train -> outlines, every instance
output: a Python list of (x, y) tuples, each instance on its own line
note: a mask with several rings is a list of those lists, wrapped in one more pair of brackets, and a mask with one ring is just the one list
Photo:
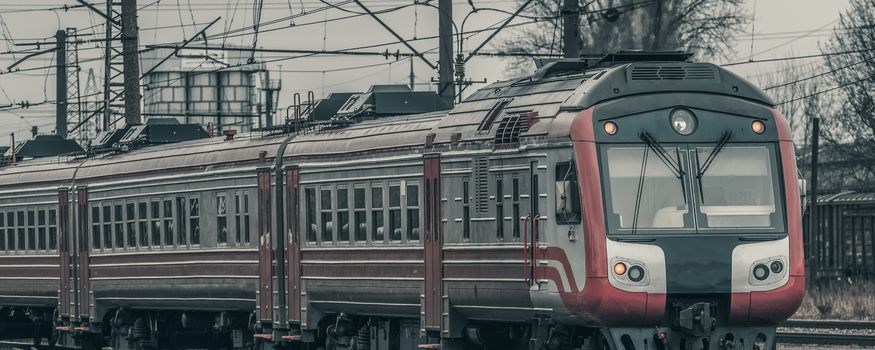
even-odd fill
[(476, 91), (452, 109), (412, 114), (357, 113), (388, 101), (403, 111), (409, 100), (391, 92), (343, 96), (327, 120), (294, 120), (276, 131), (219, 137), (67, 158), (33, 159), (0, 170), (0, 339), (33, 338), (35, 343), (82, 349), (439, 349), (626, 350), (775, 349), (776, 325), (790, 317), (802, 303), (805, 281), (801, 219), (801, 187), (789, 127), (772, 100), (752, 84), (718, 65), (691, 61), (691, 55), (677, 52), (619, 52), (599, 57), (550, 61), (529, 76), (494, 83)]

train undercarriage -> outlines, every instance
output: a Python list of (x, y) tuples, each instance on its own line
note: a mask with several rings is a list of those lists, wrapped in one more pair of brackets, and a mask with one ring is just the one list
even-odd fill
[(59, 319), (51, 308), (4, 307), (0, 311), (0, 339), (28, 339), (29, 343), (45, 347), (80, 349), (304, 349), (331, 350), (474, 349), (585, 350), (738, 350), (742, 349), (759, 350), (774, 349), (775, 326), (735, 326), (717, 325), (709, 315), (700, 313), (691, 315), (672, 326), (647, 328), (596, 328), (558, 324), (547, 318), (538, 318), (526, 323), (468, 322), (456, 338), (442, 338), (439, 331), (422, 333), (418, 319), (357, 316), (343, 313), (325, 315), (315, 329), (302, 331), (293, 329), (264, 336), (264, 329), (254, 321), (254, 315), (243, 312), (205, 312), (116, 309), (106, 313), (101, 322), (92, 323)]

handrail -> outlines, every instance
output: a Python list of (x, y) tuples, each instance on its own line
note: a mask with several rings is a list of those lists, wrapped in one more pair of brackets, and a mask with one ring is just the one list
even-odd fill
[(528, 268), (528, 222), (531, 216), (527, 216), (522, 220), (524, 220), (523, 229), (523, 256), (524, 268), (523, 272), (524, 278), (528, 284), (532, 282), (529, 277)]

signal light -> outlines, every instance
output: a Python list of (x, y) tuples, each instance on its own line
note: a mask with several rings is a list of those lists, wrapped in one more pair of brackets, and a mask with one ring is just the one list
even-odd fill
[(753, 132), (757, 134), (762, 134), (765, 130), (766, 126), (765, 125), (762, 121), (758, 120), (757, 120), (753, 122), (752, 121), (751, 127)]
[(627, 269), (627, 268), (626, 264), (622, 262), (619, 262), (614, 265), (613, 270), (616, 275), (622, 275), (626, 273)]
[(617, 124), (611, 121), (609, 121), (604, 123), (603, 128), (606, 134), (610, 135), (614, 135), (618, 132), (618, 128)]

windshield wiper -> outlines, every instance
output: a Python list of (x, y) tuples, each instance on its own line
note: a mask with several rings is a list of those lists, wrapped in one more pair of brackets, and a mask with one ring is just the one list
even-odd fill
[(705, 202), (704, 193), (704, 189), (702, 183), (702, 178), (705, 173), (713, 163), (719, 153), (730, 139), (732, 135), (732, 131), (724, 131), (716, 146), (710, 152), (704, 163), (699, 162), (698, 152), (696, 152), (697, 164), (697, 171), (696, 178), (698, 183), (700, 196), (703, 203)]
[(663, 163), (672, 173), (676, 177), (680, 180), (682, 194), (685, 206), (687, 202), (685, 187), (683, 181), (685, 174), (680, 163), (679, 149), (676, 148), (676, 158), (672, 159), (668, 152), (657, 142), (653, 138), (648, 132), (643, 132), (638, 135), (644, 142), (647, 147), (644, 152), (636, 197), (635, 208), (633, 216), (632, 234), (634, 235), (637, 228), (641, 197), (643, 190), (644, 181), (646, 174), (646, 167), (648, 155), (648, 151), (652, 150)]

